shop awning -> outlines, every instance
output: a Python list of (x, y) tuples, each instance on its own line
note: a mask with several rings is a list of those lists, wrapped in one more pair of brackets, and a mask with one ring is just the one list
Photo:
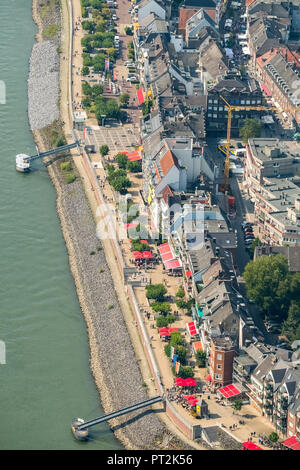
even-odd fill
[(166, 252), (161, 255), (161, 257), (164, 263), (168, 262), (169, 261), (174, 259), (174, 256), (172, 252), (170, 251), (168, 252)]
[[(263, 450), (262, 448), (250, 441), (245, 442), (241, 443), (243, 447), (246, 448), (248, 450)], [(244, 450), (246, 449), (242, 449)]]
[(199, 334), (198, 330), (197, 329), (194, 321), (186, 324), (190, 335), (191, 336), (198, 334)]
[(280, 443), (283, 445), (289, 448), (289, 449), (296, 450), (300, 450), (300, 442), (297, 438), (296, 435), (293, 436)]
[(272, 94), (267, 87), (263, 84), (261, 84), (261, 87), (264, 92), (265, 92), (268, 97), (271, 97), (272, 95)]
[(202, 351), (203, 349), (202, 350), (202, 345), (201, 341), (196, 341), (192, 343), (194, 351), (196, 352), (198, 351)]
[(171, 250), (170, 246), (168, 242), (167, 242), (163, 244), (162, 243), (159, 247), (159, 250), (161, 254), (168, 252), (172, 251)]
[(212, 378), (210, 374), (209, 374), (205, 377), (205, 381), (212, 382)]
[(218, 392), (224, 396), (226, 398), (231, 398), (240, 394), (241, 394), (241, 392), (235, 385), (231, 384), (231, 385), (226, 386), (219, 389), (218, 388)]
[(181, 261), (177, 259), (175, 259), (165, 262), (165, 268), (166, 270), (177, 269), (182, 267)]
[(144, 101), (144, 96), (142, 88), (140, 88), (137, 90), (137, 94), (138, 104), (139, 105), (143, 104), (145, 100)]

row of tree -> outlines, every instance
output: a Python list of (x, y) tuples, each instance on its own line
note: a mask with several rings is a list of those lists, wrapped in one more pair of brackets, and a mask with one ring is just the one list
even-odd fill
[(246, 284), (248, 298), (252, 299), (258, 306), (264, 318), (282, 322), (282, 333), (291, 341), (296, 339), (300, 339), (300, 273), (290, 273), (287, 259), (282, 254), (268, 256), (262, 256), (255, 260), (248, 263), (243, 276)]

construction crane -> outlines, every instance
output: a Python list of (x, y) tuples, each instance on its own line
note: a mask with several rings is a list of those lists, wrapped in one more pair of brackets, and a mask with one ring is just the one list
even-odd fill
[(222, 95), (219, 96), (225, 103), (225, 107), (228, 111), (227, 134), (227, 144), (225, 144), (226, 152), (226, 157), (224, 169), (224, 183), (223, 188), (219, 186), (220, 191), (226, 193), (228, 190), (229, 177), (230, 159), (230, 149), (231, 131), (231, 127), (232, 111), (246, 110), (271, 111), (275, 110), (279, 112), (300, 110), (300, 106), (296, 107), (284, 108), (279, 108), (275, 106), (234, 106), (230, 105)]

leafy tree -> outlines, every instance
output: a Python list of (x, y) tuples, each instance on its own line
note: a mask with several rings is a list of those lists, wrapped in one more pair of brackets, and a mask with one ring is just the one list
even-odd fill
[(176, 301), (176, 306), (181, 309), (184, 310), (186, 310), (188, 308), (188, 304), (185, 300), (181, 299), (180, 299)]
[(128, 161), (127, 166), (127, 168), (130, 172), (134, 173), (138, 173), (142, 171), (142, 166), (140, 162), (141, 161)]
[(245, 123), (245, 125), (240, 129), (239, 134), (243, 141), (244, 142), (248, 142), (249, 137), (250, 138), (256, 138), (260, 137), (261, 133), (261, 125), (260, 121), (253, 119), (246, 118)]
[(124, 30), (125, 30), (126, 35), (132, 36), (133, 34), (132, 28), (128, 26), (125, 26)]
[(180, 332), (178, 331), (172, 331), (171, 334), (170, 341), (170, 345), (173, 346), (183, 345), (184, 343), (184, 341)]
[(181, 298), (179, 299), (183, 299), (185, 296), (185, 292), (183, 286), (180, 286), (177, 292), (176, 293), (176, 297)]
[(168, 315), (164, 316), (165, 315), (157, 317), (156, 322), (156, 326), (159, 328), (164, 328), (168, 327), (168, 325), (174, 322), (176, 318), (176, 317), (172, 315)]
[(269, 436), (268, 435), (268, 439), (273, 443), (276, 443), (278, 441), (279, 437), (277, 433), (275, 432), (271, 432)]
[(185, 347), (181, 345), (177, 345), (175, 348), (175, 352), (178, 356), (178, 360), (181, 364), (181, 365), (185, 364), (187, 351)]
[(162, 284), (151, 284), (146, 286), (146, 297), (149, 299), (153, 299), (159, 301), (157, 302), (161, 302), (164, 301), (164, 297), (167, 292), (167, 291), (166, 287)]
[(130, 95), (128, 93), (124, 93), (120, 95), (120, 102), (123, 106), (127, 106), (130, 98)]
[(171, 307), (170, 303), (164, 302), (155, 302), (151, 304), (151, 308), (156, 312), (158, 312), (164, 315), (169, 314), (171, 310)]
[(102, 145), (100, 148), (100, 152), (102, 156), (106, 156), (109, 152), (109, 147), (106, 145)]
[(282, 334), (287, 337), (290, 342), (292, 342), (297, 339), (300, 339), (299, 335), (300, 327), (300, 303), (293, 300), (292, 299), (288, 312), (288, 317), (286, 321), (284, 321), (282, 328)]
[(253, 260), (254, 252), (256, 247), (261, 245), (261, 242), (259, 238), (257, 237), (256, 237), (250, 246), (249, 250), (250, 252), (251, 257)]
[(280, 304), (280, 298), (278, 298), (277, 292), (281, 282), (284, 281), (288, 273), (288, 263), (286, 258), (280, 254), (279, 255), (265, 256), (260, 257), (256, 260), (248, 263), (243, 276), (245, 281), (248, 298), (253, 299), (255, 303), (259, 306), (263, 313), (269, 315), (280, 314), (283, 318), (286, 313), (281, 311)]
[(237, 399), (234, 400), (232, 404), (232, 408), (237, 411), (240, 411), (243, 405), (243, 404), (242, 400), (237, 398)]
[[(194, 371), (192, 367), (188, 366), (181, 366), (178, 374), (176, 374), (177, 377), (186, 378), (190, 378), (194, 377)], [(175, 372), (175, 368), (174, 367), (173, 373)]]
[(89, 67), (85, 66), (83, 66), (81, 70), (81, 74), (84, 76), (90, 75), (89, 74)]
[(111, 183), (114, 189), (122, 194), (125, 194), (128, 187), (129, 188), (131, 186), (131, 182), (128, 178), (123, 176), (118, 176), (120, 177), (116, 177)]
[(88, 33), (93, 33), (95, 31), (96, 23), (93, 21), (86, 20), (82, 21), (82, 27), (84, 30), (90, 32)]
[(115, 157), (115, 159), (120, 169), (126, 169), (128, 161), (127, 155), (123, 153), (118, 153)]
[(197, 366), (202, 368), (205, 367), (206, 363), (206, 352), (204, 351), (197, 351), (196, 354), (196, 358)]

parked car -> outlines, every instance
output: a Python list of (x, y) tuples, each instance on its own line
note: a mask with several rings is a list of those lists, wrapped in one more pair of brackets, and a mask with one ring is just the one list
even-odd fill
[(128, 11), (128, 13), (131, 13), (132, 11), (131, 7)]
[(112, 17), (113, 20), (116, 21), (118, 19), (117, 16), (118, 15), (113, 14)]
[(133, 82), (137, 81), (137, 77), (135, 77), (131, 76), (132, 77), (128, 77), (126, 80), (126, 81), (131, 82)]
[(237, 142), (237, 146), (239, 149), (244, 148), (243, 144), (241, 142)]
[(244, 236), (250, 238), (248, 237), (255, 238), (252, 232), (246, 232), (244, 235)]
[(132, 62), (128, 61), (127, 61), (123, 64), (127, 67), (134, 65)]
[(254, 240), (250, 238), (251, 239), (247, 239), (246, 238), (245, 243), (247, 246), (252, 244)]
[(242, 227), (246, 227), (244, 226), (248, 225), (252, 226), (253, 224), (251, 222), (245, 221), (243, 223), (242, 221), (242, 225), (241, 223)]

